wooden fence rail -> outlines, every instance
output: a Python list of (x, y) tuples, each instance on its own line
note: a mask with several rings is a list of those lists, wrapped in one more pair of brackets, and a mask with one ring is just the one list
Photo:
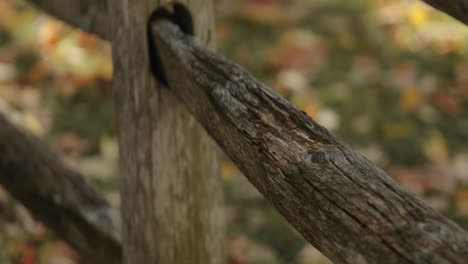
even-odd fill
[(422, 263), (426, 262), (443, 263), (468, 263), (468, 234), (459, 227), (404, 190), (388, 175), (365, 158), (338, 141), (326, 130), (273, 91), (256, 80), (239, 66), (206, 49), (191, 37), (181, 32), (175, 24), (165, 21), (153, 24), (154, 48), (158, 53), (170, 88), (186, 106), (250, 181), (281, 214), (314, 246), (336, 263)]
[[(238, 166), (245, 175), (288, 221), (309, 241), (332, 260), (338, 263), (426, 263), (468, 263), (468, 234), (456, 225), (404, 190), (383, 171), (336, 139), (327, 131), (238, 66), (207, 50), (189, 36), (184, 34), (173, 24), (163, 21), (153, 25), (152, 30), (154, 41), (152, 48), (157, 51), (171, 90), (185, 105)], [(28, 0), (33, 4), (73, 25), (97, 34), (104, 39), (109, 40), (108, 9), (107, 0)], [(431, 5), (468, 25), (468, 1), (423, 0)], [(37, 156), (42, 161), (50, 161), (50, 154), (38, 151), (36, 156), (22, 156), (21, 162), (29, 162)], [(34, 195), (19, 199), (32, 209), (50, 205), (33, 203)], [(118, 239), (114, 239), (101, 250), (112, 252), (120, 252)], [(18, 153), (27, 151), (24, 145), (6, 145), (1, 145), (8, 153), (13, 146)], [(93, 194), (90, 201), (105, 207), (106, 203)], [(77, 192), (71, 204), (86, 200)], [(10, 192), (16, 192), (8, 183), (3, 182)], [(54, 221), (46, 221), (49, 216), (44, 215), (46, 224), (55, 225)], [(34, 172), (15, 166), (26, 174)], [(11, 135), (4, 132), (0, 141)], [(54, 199), (47, 199), (44, 203), (53, 203)], [(78, 213), (84, 209), (77, 205)], [(44, 214), (54, 213), (45, 209)], [(67, 171), (60, 167), (59, 172)], [(35, 189), (29, 189), (30, 195)]]
[(64, 164), (55, 152), (49, 148), (35, 136), (14, 125), (0, 114), (0, 182), (14, 198), (21, 202), (36, 218), (44, 223), (60, 237), (70, 244), (80, 255), (83, 263), (120, 263), (121, 257), (121, 251), (120, 212), (109, 204), (91, 185), (87, 183), (84, 177)]

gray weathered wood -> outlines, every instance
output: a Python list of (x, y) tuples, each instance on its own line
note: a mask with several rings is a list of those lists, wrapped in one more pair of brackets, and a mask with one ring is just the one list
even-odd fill
[[(305, 237), (336, 262), (363, 262), (367, 260), (374, 262), (466, 262), (468, 245), (465, 232), (400, 188), (383, 172), (345, 146), (339, 143), (326, 131), (254, 80), (251, 76), (231, 64), (212, 55), (197, 51), (185, 60), (167, 62), (168, 58), (164, 54), (166, 67), (178, 66), (180, 76), (194, 75), (177, 80), (177, 85), (172, 87), (220, 144), (250, 179)], [(118, 19), (111, 17), (116, 14), (131, 20), (126, 26), (136, 25), (136, 33), (130, 36), (134, 44), (125, 47), (136, 49), (144, 55), (146, 38), (136, 36), (144, 33), (141, 25), (146, 16), (126, 15), (136, 7), (126, 1), (119, 1), (120, 6), (108, 17), (106, 11), (101, 13), (103, 20)], [(466, 0), (449, 1), (435, 0), (424, 1), (466, 23), (468, 15)], [(107, 40), (107, 35), (79, 18), (84, 13), (75, 11), (62, 18), (70, 23), (98, 33)], [(149, 108), (146, 102), (142, 108), (138, 103), (144, 101), (139, 91), (133, 92), (138, 96), (133, 96), (128, 91), (122, 95), (131, 97), (134, 102), (125, 106), (135, 112), (141, 111), (145, 117)], [(130, 71), (145, 71), (148, 64), (145, 56), (137, 56), (127, 61), (133, 62), (126, 66), (116, 65)], [(60, 17), (60, 9), (48, 5), (55, 0), (31, 1)], [(134, 88), (152, 81), (145, 78), (135, 78), (122, 83)], [(141, 161), (149, 151), (130, 151), (127, 156), (140, 154), (133, 159)], [(123, 143), (138, 143), (135, 130)], [(150, 98), (170, 97), (165, 90), (158, 90), (158, 95)], [(181, 43), (179, 55), (191, 55)], [(149, 122), (140, 120), (137, 124), (145, 129)], [(135, 116), (138, 121), (138, 114), (130, 113), (123, 121)], [(103, 0), (85, 1), (92, 6)], [(113, 27), (117, 31), (131, 31), (127, 28)], [(137, 10), (148, 10), (138, 2)], [(170, 72), (171, 85), (174, 83), (174, 72)], [(184, 72), (184, 66), (196, 67)], [(127, 59), (118, 59), (122, 63), (126, 63)], [(144, 166), (142, 173), (149, 173)], [(154, 183), (145, 181), (141, 185)], [(151, 94), (150, 90), (142, 95)], [(117, 36), (122, 33), (112, 32)], [(144, 137), (148, 132), (141, 132)], [(125, 55), (121, 52), (115, 55)]]
[[(118, 128), (121, 180), (124, 263), (153, 263), (170, 264), (174, 263), (213, 264), (223, 263), (223, 236), (222, 189), (217, 152), (214, 143), (178, 100), (166, 89), (158, 85), (151, 73), (147, 34), (147, 23), (152, 12), (165, 1), (133, 0), (109, 0), (114, 70), (114, 90)], [(205, 43), (212, 42), (212, 6), (210, 0), (185, 1), (193, 15), (195, 34)]]
[(403, 189), (389, 176), (366, 159), (335, 139), (329, 132), (267, 87), (257, 81), (248, 73), (235, 64), (205, 49), (197, 41), (181, 32), (174, 24), (165, 21), (154, 24), (152, 30), (155, 38), (154, 49), (158, 51), (168, 79), (170, 88), (193, 114), (246, 176), (283, 216), (314, 246), (336, 263), (468, 263), (468, 234), (452, 222)]
[(12, 196), (26, 206), (34, 216), (45, 224), (59, 236), (77, 250), (83, 263), (120, 263), (121, 259), (120, 234), (120, 215), (119, 211), (111, 207), (107, 201), (90, 186), (80, 174), (70, 169), (60, 160), (58, 156), (36, 137), (25, 131), (12, 125), (5, 117), (0, 114), (0, 182)]

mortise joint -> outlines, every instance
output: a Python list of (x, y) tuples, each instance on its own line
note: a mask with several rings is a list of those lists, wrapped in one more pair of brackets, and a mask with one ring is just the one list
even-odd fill
[(163, 85), (168, 86), (168, 81), (161, 62), (160, 57), (154, 45), (152, 29), (152, 25), (163, 19), (168, 20), (175, 24), (186, 34), (193, 35), (194, 33), (194, 29), (192, 16), (189, 10), (185, 5), (175, 2), (177, 3), (169, 3), (161, 6), (156, 9), (151, 15), (148, 21), (147, 29), (148, 35), (148, 43), (150, 60), (151, 70), (156, 79)]

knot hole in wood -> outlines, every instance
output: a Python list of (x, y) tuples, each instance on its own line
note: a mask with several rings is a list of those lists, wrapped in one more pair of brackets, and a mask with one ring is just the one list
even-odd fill
[(166, 20), (170, 21), (178, 26), (184, 34), (193, 35), (194, 31), (193, 19), (189, 9), (181, 3), (176, 2), (172, 2), (158, 7), (150, 16), (148, 22), (147, 28), (148, 36), (148, 43), (151, 66), (151, 70), (153, 74), (158, 81), (165, 86), (168, 86), (167, 78), (164, 71), (163, 66), (160, 60), (157, 49), (155, 51), (152, 30), (152, 25), (160, 20)]

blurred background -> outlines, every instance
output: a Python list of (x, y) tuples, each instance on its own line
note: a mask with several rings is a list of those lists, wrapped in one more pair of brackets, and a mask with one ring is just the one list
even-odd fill
[[(383, 168), (406, 188), (468, 230), (468, 86), (468, 30), (461, 24), (418, 1), (408, 0), (216, 0), (216, 28), (218, 52), (243, 66), (355, 149)], [(57, 150), (69, 165), (80, 171), (102, 190), (114, 205), (119, 206), (117, 156), (111, 84), (112, 70), (109, 45), (94, 36), (72, 28), (18, 0), (0, 0), (0, 110), (13, 116)], [(328, 263), (327, 259), (304, 241), (265, 201), (242, 176), (231, 162), (224, 157), (222, 169), (226, 200), (227, 248), (230, 264), (305, 264)], [(25, 208), (14, 201), (0, 185), (0, 263), (45, 263), (60, 264), (77, 263), (77, 254), (32, 218)]]

